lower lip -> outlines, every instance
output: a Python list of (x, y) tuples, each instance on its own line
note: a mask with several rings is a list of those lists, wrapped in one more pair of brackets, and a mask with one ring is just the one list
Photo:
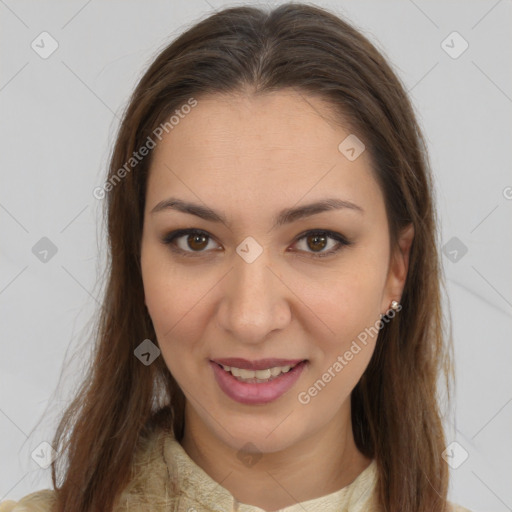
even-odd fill
[(279, 376), (268, 382), (260, 383), (247, 383), (237, 380), (231, 373), (226, 371), (216, 363), (210, 361), (217, 382), (222, 391), (230, 398), (240, 403), (253, 405), (256, 404), (265, 404), (273, 401), (279, 398), (293, 386), (300, 376), (306, 365), (306, 361), (302, 361), (289, 371)]

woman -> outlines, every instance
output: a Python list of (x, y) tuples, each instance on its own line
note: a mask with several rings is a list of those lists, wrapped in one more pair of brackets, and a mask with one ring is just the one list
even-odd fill
[(106, 196), (110, 260), (108, 285), (98, 326), (96, 354), (84, 385), (62, 419), (52, 444), (59, 454), (66, 453), (66, 469), (60, 456), (52, 465), (53, 490), (38, 491), (17, 502), (5, 502), (1, 511), (228, 511), (361, 511), (442, 512), (467, 510), (447, 502), (448, 469), (442, 457), (446, 444), (435, 391), (440, 371), (450, 384), (449, 344), (444, 338), (432, 179), (422, 137), (404, 88), (379, 52), (355, 29), (326, 10), (302, 4), (285, 4), (269, 12), (247, 7), (224, 9), (195, 25), (160, 53), (140, 81), (127, 108), (113, 152), (108, 179), (94, 196)]

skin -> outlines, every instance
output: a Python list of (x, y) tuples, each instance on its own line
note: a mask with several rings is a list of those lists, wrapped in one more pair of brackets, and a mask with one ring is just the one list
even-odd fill
[[(154, 325), (163, 359), (186, 395), (184, 449), (196, 464), (242, 502), (271, 511), (337, 491), (350, 483), (372, 462), (356, 449), (351, 426), (350, 394), (366, 368), (375, 347), (376, 337), (369, 337), (366, 346), (306, 405), (299, 402), (297, 393), (308, 390), (366, 328), (373, 326), (388, 309), (392, 300), (400, 300), (405, 280), (413, 232), (412, 225), (401, 233), (398, 247), (391, 253), (384, 198), (372, 172), (369, 151), (364, 151), (355, 161), (349, 161), (337, 147), (351, 132), (326, 119), (326, 104), (319, 99), (292, 91), (279, 91), (256, 97), (249, 93), (206, 97), (169, 132), (155, 148), (147, 186), (141, 262), (146, 304)], [(291, 390), (273, 402), (261, 405), (243, 405), (226, 396), (217, 385), (208, 360), (222, 357), (308, 359), (307, 367)], [(284, 208), (302, 205), (329, 197), (336, 197), (358, 204), (365, 212), (346, 208), (317, 214), (271, 230), (275, 216)], [(225, 215), (230, 227), (171, 209), (151, 214), (156, 204), (171, 196), (207, 206)], [(307, 230), (331, 230), (348, 238), (353, 244), (326, 258), (314, 258), (315, 251), (327, 252), (338, 243), (328, 237), (325, 248), (306, 238), (297, 239)], [(173, 243), (196, 257), (175, 255), (161, 240), (173, 230), (196, 227), (209, 235), (204, 244), (187, 244), (187, 234)], [(235, 250), (247, 236), (253, 237), (264, 251), (253, 263), (247, 263)], [(245, 465), (237, 454), (249, 442), (261, 456), (254, 465)]]

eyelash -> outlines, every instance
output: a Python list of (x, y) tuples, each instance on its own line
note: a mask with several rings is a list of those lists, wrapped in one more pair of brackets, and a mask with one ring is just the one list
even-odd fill
[[(320, 235), (325, 235), (329, 238), (336, 240), (338, 244), (336, 247), (327, 252), (319, 253), (307, 253), (314, 258), (321, 258), (330, 256), (338, 252), (344, 247), (352, 245), (352, 242), (345, 238), (345, 237), (338, 233), (326, 230), (310, 230), (298, 236), (295, 242), (297, 242), (309, 236)], [(213, 239), (207, 232), (200, 230), (191, 228), (189, 229), (183, 229), (172, 232), (166, 235), (162, 240), (164, 244), (169, 246), (172, 251), (186, 257), (197, 257), (207, 251), (184, 251), (173, 245), (174, 240), (185, 235), (204, 235), (209, 239)]]

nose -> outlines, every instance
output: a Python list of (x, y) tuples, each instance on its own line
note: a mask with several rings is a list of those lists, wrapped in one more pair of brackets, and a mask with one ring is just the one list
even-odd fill
[(230, 337), (240, 342), (248, 344), (257, 344), (267, 339), (271, 333), (285, 328), (291, 321), (290, 301), (293, 297), (293, 294), (276, 271), (272, 267), (268, 251), (264, 250), (259, 257), (250, 263), (237, 254), (234, 255), (234, 268), (223, 281), (222, 300), (217, 314), (221, 328), (230, 333)]

